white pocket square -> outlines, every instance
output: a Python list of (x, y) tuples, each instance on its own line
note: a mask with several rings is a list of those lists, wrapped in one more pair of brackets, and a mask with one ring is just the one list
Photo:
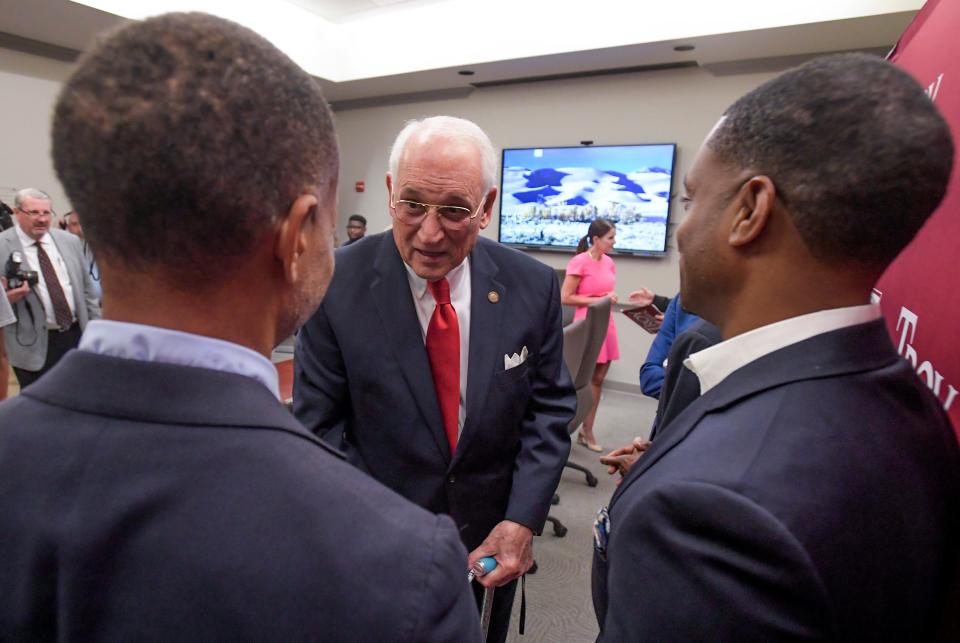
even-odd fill
[(504, 354), (504, 370), (509, 370), (522, 364), (528, 359), (528, 350), (526, 346), (524, 346), (519, 354), (515, 353), (511, 356), (508, 354)]

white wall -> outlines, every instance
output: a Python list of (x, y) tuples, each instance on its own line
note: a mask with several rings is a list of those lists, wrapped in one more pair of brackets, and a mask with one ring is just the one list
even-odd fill
[(53, 208), (60, 215), (71, 209), (62, 187), (56, 177), (50, 155), (50, 126), (53, 108), (59, 90), (72, 68), (70, 64), (0, 48), (0, 138), (0, 198), (12, 206), (10, 190), (33, 186), (51, 194)]
[[(368, 232), (378, 232), (390, 224), (384, 178), (391, 141), (407, 119), (437, 114), (448, 114), (471, 119), (485, 129), (497, 147), (528, 147), (578, 144), (583, 139), (599, 144), (677, 142), (678, 153), (674, 192), (680, 193), (682, 178), (705, 135), (730, 102), (774, 75), (758, 74), (717, 77), (697, 68), (679, 69), (478, 89), (466, 98), (342, 111), (335, 115), (341, 146), (341, 186), (339, 196), (339, 235), (344, 239), (346, 218), (356, 212), (368, 218)], [(616, 257), (618, 294), (624, 295), (642, 285), (670, 297), (679, 289), (677, 252), (672, 239), (674, 224), (666, 258)], [(622, 358), (612, 365), (607, 379), (616, 387), (638, 390), (638, 374), (653, 337), (620, 314), (616, 315)], [(535, 258), (561, 269), (570, 258), (570, 254), (531, 252)], [(675, 223), (683, 215), (676, 197), (671, 214)], [(497, 218), (483, 234), (496, 240)], [(366, 191), (360, 195), (354, 191), (355, 181), (366, 181)]]

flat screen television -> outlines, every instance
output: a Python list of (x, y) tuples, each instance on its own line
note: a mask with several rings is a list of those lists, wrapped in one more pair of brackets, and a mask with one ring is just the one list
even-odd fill
[(501, 243), (518, 248), (567, 251), (573, 251), (594, 218), (605, 218), (617, 225), (615, 251), (619, 253), (656, 256), (665, 254), (666, 249), (676, 146), (672, 144), (640, 144), (635, 145), (524, 148), (503, 150), (499, 229), (498, 238)]

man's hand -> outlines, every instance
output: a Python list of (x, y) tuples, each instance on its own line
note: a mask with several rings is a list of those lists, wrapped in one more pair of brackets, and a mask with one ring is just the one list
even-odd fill
[(654, 300), (655, 294), (647, 288), (643, 287), (628, 294), (628, 299), (630, 303), (640, 306), (646, 306), (652, 304)]
[(630, 444), (615, 450), (600, 458), (600, 462), (608, 466), (608, 474), (612, 475), (619, 472), (621, 477), (626, 476), (632, 466), (649, 447), (651, 443), (640, 438), (635, 438)]
[(30, 286), (28, 282), (24, 282), (20, 287), (6, 290), (6, 286), (7, 284), (6, 279), (3, 279), (3, 284), (9, 302), (13, 304), (23, 299), (30, 292)]
[(505, 519), (494, 527), (480, 546), (470, 553), (467, 561), (470, 569), (479, 558), (493, 556), (498, 562), (497, 568), (488, 574), (477, 579), (484, 587), (498, 587), (506, 584), (524, 574), (533, 565), (532, 548), (533, 533), (528, 527)]

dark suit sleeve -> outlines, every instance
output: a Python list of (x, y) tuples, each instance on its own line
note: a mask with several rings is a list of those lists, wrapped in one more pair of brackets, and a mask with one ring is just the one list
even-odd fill
[(323, 304), (301, 329), (296, 339), (294, 368), (293, 405), (294, 415), (310, 431), (337, 447), (341, 447), (340, 440), (345, 426), (347, 411), (351, 407), (345, 367), (339, 345), (330, 325)]
[(719, 343), (722, 339), (717, 327), (701, 319), (677, 337), (670, 350), (651, 437), (664, 427), (700, 396), (700, 383), (698, 377), (683, 364), (686, 358), (695, 353)]
[(570, 449), (568, 425), (574, 414), (576, 398), (571, 379), (563, 360), (562, 350), (563, 342), (559, 288), (557, 280), (550, 274), (551, 293), (547, 313), (543, 321), (545, 328), (541, 352), (531, 377), (531, 397), (521, 427), (521, 445), (515, 463), (510, 497), (505, 518), (524, 525), (539, 534), (545, 522), (552, 496), (556, 488)]
[(411, 641), (445, 643), (474, 642), (479, 643), (482, 639), (477, 606), (466, 578), (467, 561), (466, 552), (452, 521), (445, 516), (436, 517), (437, 526), (433, 543), (428, 554), (429, 559), (424, 571), (424, 581), (418, 603), (420, 611), (414, 625), (414, 632)]
[(622, 516), (613, 511), (606, 587), (607, 609), (599, 641), (803, 641), (836, 639), (830, 623), (835, 623), (825, 590), (804, 549), (774, 516), (750, 500), (727, 489), (704, 483), (685, 482), (660, 487), (623, 510)]
[(671, 299), (667, 297), (659, 295), (655, 295), (654, 298), (653, 303), (658, 309), (662, 311), (666, 311), (670, 303)]

